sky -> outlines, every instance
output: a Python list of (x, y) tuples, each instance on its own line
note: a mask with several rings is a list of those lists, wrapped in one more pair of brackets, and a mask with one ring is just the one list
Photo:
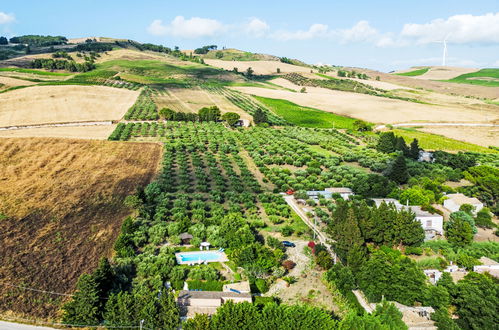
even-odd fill
[(499, 0), (417, 0), (351, 0), (263, 1), (259, 0), (245, 1), (222, 1), (120, 0), (41, 0), (14, 1), (0, 0), (0, 34), (9, 37), (26, 34), (61, 35), (71, 38), (100, 36), (130, 39), (184, 49), (194, 49), (201, 46), (214, 44), (218, 46), (299, 59), (311, 64), (326, 64), (377, 69), (387, 72), (412, 66), (441, 65), (443, 54), (443, 39), (447, 44), (447, 65), (467, 67), (499, 67)]

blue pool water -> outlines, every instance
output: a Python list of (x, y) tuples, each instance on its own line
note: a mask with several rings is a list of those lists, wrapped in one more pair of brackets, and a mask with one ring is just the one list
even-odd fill
[(185, 254), (180, 254), (180, 256), (182, 261), (200, 261), (198, 260), (205, 261), (215, 261), (219, 260), (223, 257), (220, 253), (214, 252), (210, 252), (206, 251), (206, 252), (191, 253)]

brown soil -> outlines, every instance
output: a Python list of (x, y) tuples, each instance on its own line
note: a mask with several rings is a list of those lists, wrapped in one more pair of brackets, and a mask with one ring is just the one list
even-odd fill
[(64, 298), (60, 296), (12, 287), (14, 285), (61, 293), (72, 293), (78, 278), (82, 273), (91, 272), (97, 265), (100, 258), (111, 254), (113, 244), (118, 234), (123, 220), (130, 212), (122, 203), (124, 198), (135, 191), (137, 187), (146, 185), (156, 174), (162, 149), (159, 144), (109, 142), (62, 139), (32, 138), (28, 139), (0, 139), (0, 212), (2, 216), (0, 223), (0, 244), (2, 248), (0, 256), (0, 313), (13, 313), (20, 316), (25, 315), (42, 318), (54, 317)]
[(89, 139), (106, 140), (118, 125), (98, 125), (96, 126), (82, 126), (60, 127), (47, 127), (12, 130), (4, 130), (0, 131), (0, 137), (47, 137), (62, 138), (85, 139)]

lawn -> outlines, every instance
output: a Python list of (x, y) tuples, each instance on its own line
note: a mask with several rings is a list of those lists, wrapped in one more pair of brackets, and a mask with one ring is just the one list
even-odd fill
[(341, 128), (352, 129), (355, 119), (341, 116), (335, 114), (312, 108), (300, 106), (287, 100), (276, 99), (254, 96), (259, 101), (272, 110), (276, 114), (292, 124), (302, 127), (315, 128)]
[(395, 73), (395, 75), (404, 76), (419, 76), (424, 74), (429, 71), (430, 68), (422, 68), (424, 69), (419, 69), (407, 72), (401, 73)]
[(440, 135), (422, 132), (416, 130), (412, 128), (404, 128), (400, 129), (394, 129), (393, 132), (397, 135), (402, 136), (408, 144), (415, 138), (419, 140), (419, 145), (424, 149), (435, 150), (454, 151), (467, 151), (485, 153), (492, 153), (497, 152), (491, 149), (473, 144), (452, 139), (445, 137)]
[(452, 79), (445, 81), (450, 82), (468, 84), (478, 85), (492, 87), (499, 87), (499, 69), (487, 68), (489, 69), (483, 69), (476, 72), (461, 75)]

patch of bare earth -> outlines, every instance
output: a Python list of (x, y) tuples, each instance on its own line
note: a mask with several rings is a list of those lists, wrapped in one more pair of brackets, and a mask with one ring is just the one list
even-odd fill
[(86, 139), (106, 140), (115, 129), (117, 125), (97, 125), (95, 126), (81, 126), (59, 127), (26, 128), (13, 130), (0, 130), (0, 137), (46, 137), (63, 138)]
[(425, 126), (427, 127), (417, 129), (421, 131), (445, 136), (446, 137), (487, 147), (492, 146), (499, 146), (499, 127), (475, 127), (453, 126)]
[(24, 287), (67, 294), (73, 292), (78, 277), (95, 269), (100, 258), (111, 255), (113, 245), (124, 219), (132, 211), (123, 205), (124, 198), (150, 182), (157, 172), (161, 155), (161, 145), (155, 144), (39, 138), (15, 139), (0, 139), (0, 212), (2, 216), (0, 223), (0, 314), (10, 313), (22, 317), (54, 318), (64, 300), (62, 296), (27, 290), (15, 286)]

